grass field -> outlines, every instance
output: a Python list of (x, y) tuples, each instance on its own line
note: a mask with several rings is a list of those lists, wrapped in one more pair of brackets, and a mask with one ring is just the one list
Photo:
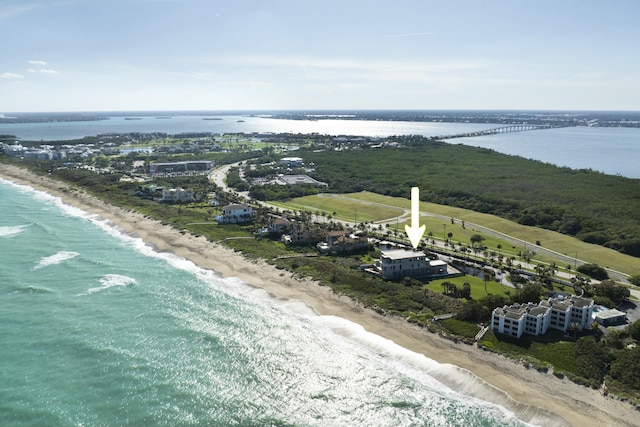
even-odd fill
[[(529, 248), (535, 248), (535, 241), (540, 241), (541, 246), (559, 253), (588, 262), (599, 264), (627, 274), (640, 274), (640, 260), (600, 246), (586, 243), (572, 237), (544, 229), (526, 226), (494, 216), (464, 209), (424, 202), (420, 202), (420, 212), (443, 217), (421, 217), (421, 223), (426, 225), (427, 233), (432, 232), (433, 237), (441, 239), (445, 233), (453, 232), (452, 242), (470, 243), (471, 234), (481, 234), (486, 240), (482, 243), (491, 250), (498, 252), (497, 245), (502, 244), (501, 254), (512, 257), (525, 247), (517, 247), (505, 241), (477, 232), (471, 224), (476, 224), (524, 241), (530, 242)], [(386, 196), (368, 192), (361, 192), (329, 197), (325, 194), (310, 196), (294, 199), (287, 203), (279, 204), (282, 208), (300, 210), (323, 211), (329, 214), (335, 213), (334, 218), (353, 222), (356, 217), (358, 222), (369, 221), (393, 220), (411, 206), (408, 199)], [(400, 220), (398, 230), (404, 230), (404, 222)], [(462, 228), (461, 221), (465, 221), (466, 227)], [(455, 219), (455, 224), (451, 224), (450, 218)]]

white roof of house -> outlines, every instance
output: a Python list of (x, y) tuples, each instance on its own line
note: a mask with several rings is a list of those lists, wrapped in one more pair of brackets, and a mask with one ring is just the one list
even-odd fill
[(623, 316), (626, 317), (626, 313), (620, 311), (616, 309), (607, 309), (609, 310), (604, 310), (596, 313), (595, 316), (596, 318), (605, 319), (609, 319), (621, 317)]
[(420, 251), (414, 251), (402, 249), (392, 249), (390, 250), (386, 250), (381, 252), (381, 257), (386, 257), (392, 259), (402, 259), (418, 257), (425, 257), (424, 253)]

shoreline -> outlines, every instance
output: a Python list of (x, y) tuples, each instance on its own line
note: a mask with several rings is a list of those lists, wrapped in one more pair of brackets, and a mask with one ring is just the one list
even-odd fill
[[(476, 387), (471, 384), (453, 384), (451, 379), (435, 377), (456, 390), (468, 388), (464, 393), (504, 406), (525, 422), (553, 421), (553, 425), (630, 425), (639, 415), (632, 405), (614, 398), (603, 396), (599, 391), (575, 384), (565, 378), (560, 379), (551, 374), (529, 369), (500, 355), (487, 352), (465, 344), (458, 344), (395, 317), (380, 315), (359, 305), (348, 297), (337, 295), (330, 289), (309, 280), (301, 280), (262, 261), (249, 260), (233, 250), (156, 221), (136, 212), (109, 205), (81, 191), (73, 190), (65, 183), (35, 174), (15, 166), (0, 164), (0, 177), (59, 197), (64, 203), (98, 216), (114, 225), (125, 233), (140, 238), (159, 252), (171, 252), (223, 277), (236, 277), (251, 286), (263, 289), (275, 297), (302, 301), (320, 315), (331, 315), (351, 321), (362, 326), (365, 330), (390, 340), (404, 348), (425, 356), (439, 363), (453, 365), (470, 372), (492, 387), (493, 393), (488, 393), (488, 387)], [(505, 394), (512, 399), (505, 403)]]

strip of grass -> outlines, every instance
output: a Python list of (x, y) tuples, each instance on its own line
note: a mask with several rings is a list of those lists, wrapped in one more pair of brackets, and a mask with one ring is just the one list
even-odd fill
[(351, 222), (355, 220), (359, 222), (365, 222), (378, 221), (395, 217), (403, 213), (405, 209), (399, 208), (374, 206), (360, 202), (346, 199), (339, 197), (332, 197), (326, 194), (306, 196), (293, 199), (287, 202), (274, 202), (273, 204), (285, 209), (294, 210), (306, 210), (312, 212), (324, 212), (328, 215), (332, 215), (334, 218)]

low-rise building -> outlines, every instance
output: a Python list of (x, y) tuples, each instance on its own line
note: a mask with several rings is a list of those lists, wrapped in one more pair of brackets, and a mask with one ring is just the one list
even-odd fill
[(318, 244), (317, 248), (321, 254), (327, 254), (333, 252), (339, 254), (348, 253), (356, 251), (365, 250), (369, 247), (369, 241), (367, 237), (353, 234), (348, 230), (343, 230), (339, 231), (329, 231), (327, 234), (326, 241)]
[(276, 177), (272, 182), (279, 185), (295, 185), (310, 184), (319, 187), (325, 187), (329, 185), (324, 182), (318, 181), (311, 177), (307, 175), (301, 174), (296, 175), (280, 175)]
[(493, 331), (519, 338), (525, 333), (536, 336), (546, 333), (549, 327), (549, 323), (550, 317), (548, 316), (549, 308), (531, 303), (521, 305), (516, 303), (511, 306), (506, 306), (497, 308), (493, 311), (491, 327)]
[(510, 306), (498, 307), (493, 310), (491, 324), (491, 329), (496, 332), (519, 338), (525, 333), (536, 336), (546, 333), (550, 327), (567, 332), (572, 323), (578, 324), (583, 330), (590, 327), (594, 303), (593, 300), (576, 296), (566, 297), (551, 298), (541, 301), (537, 304), (530, 302), (526, 304), (514, 304)]
[(162, 191), (162, 197), (161, 201), (168, 203), (188, 203), (194, 201), (194, 193), (186, 190), (182, 188), (178, 187), (179, 188), (164, 188)]
[(567, 332), (571, 323), (578, 323), (582, 329), (588, 329), (592, 320), (594, 301), (590, 299), (577, 296), (564, 297), (563, 295), (555, 298), (551, 298), (540, 302), (540, 306), (546, 306), (550, 308), (550, 327)]
[(599, 311), (594, 314), (594, 320), (598, 322), (601, 325), (605, 327), (617, 325), (621, 325), (626, 324), (627, 316), (625, 312), (620, 311), (616, 309), (609, 309), (605, 310)]
[(205, 172), (209, 170), (213, 167), (214, 163), (213, 161), (201, 160), (195, 160), (193, 161), (174, 162), (162, 163), (152, 163), (149, 168), (149, 172), (152, 174), (159, 173), (180, 173), (197, 171), (200, 172)]
[(282, 166), (286, 166), (290, 168), (302, 167), (304, 164), (303, 159), (299, 157), (285, 157), (280, 159), (279, 164)]
[(381, 252), (380, 258), (375, 262), (374, 267), (382, 278), (390, 280), (399, 280), (406, 277), (419, 278), (427, 277), (431, 272), (429, 260), (423, 252), (401, 249), (393, 249)]
[(215, 218), (219, 223), (226, 224), (238, 224), (251, 222), (253, 219), (253, 212), (252, 208), (244, 204), (232, 204), (222, 207), (222, 214)]

